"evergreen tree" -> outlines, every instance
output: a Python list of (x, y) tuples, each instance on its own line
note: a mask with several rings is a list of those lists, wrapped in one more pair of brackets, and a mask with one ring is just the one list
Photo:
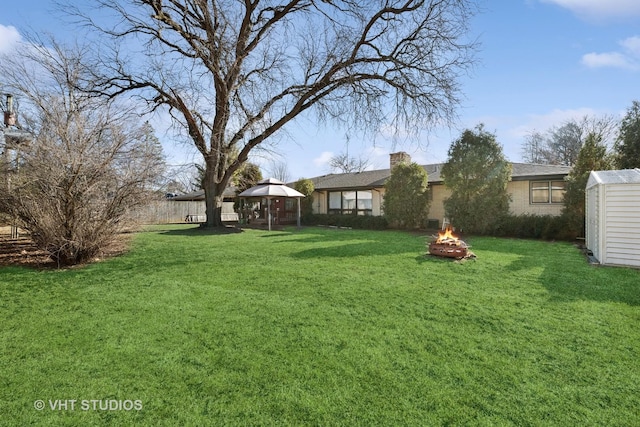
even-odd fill
[(483, 124), (476, 126), (475, 131), (465, 130), (460, 138), (451, 145), (448, 152), (448, 162), (442, 167), (441, 175), (446, 186), (452, 191), (452, 195), (444, 201), (446, 215), (451, 220), (453, 225), (468, 232), (489, 233), (501, 218), (508, 214), (510, 198), (506, 190), (508, 182), (511, 176), (511, 166), (504, 157), (501, 146), (496, 140), (495, 135), (484, 130)]
[[(250, 162), (245, 162), (234, 174), (230, 183), (237, 188), (237, 192), (238, 194), (245, 190), (254, 186), (264, 178), (259, 167), (255, 164)], [(196, 171), (195, 181), (191, 183), (192, 187), (199, 189), (204, 189), (204, 184), (205, 166), (201, 164), (194, 164)]]
[(413, 228), (422, 226), (426, 222), (430, 204), (428, 188), (428, 177), (426, 172), (423, 167), (415, 163), (399, 163), (392, 169), (390, 178), (385, 182), (384, 209), (385, 215), (389, 222), (403, 228)]
[(294, 183), (294, 189), (305, 195), (305, 196), (301, 201), (301, 215), (304, 217), (311, 215), (313, 212), (313, 193), (315, 188), (313, 182), (309, 179), (302, 178)]
[(592, 133), (587, 136), (585, 143), (580, 151), (576, 162), (570, 173), (566, 178), (567, 184), (564, 200), (564, 205), (563, 214), (566, 218), (570, 233), (577, 235), (584, 235), (585, 225), (585, 189), (591, 170), (608, 170), (613, 168), (613, 162), (611, 156), (607, 154), (607, 149), (598, 135)]
[(616, 155), (616, 166), (620, 169), (640, 168), (640, 102), (634, 100), (632, 105), (628, 110), (621, 123), (619, 135), (615, 145)]
[[(247, 162), (239, 169), (235, 173), (232, 180), (233, 185), (236, 186), (236, 196), (248, 189), (257, 185), (263, 178), (260, 167), (253, 163)], [(239, 211), (241, 207), (241, 201), (237, 196), (234, 203), (234, 210)], [(199, 168), (199, 171), (204, 172), (204, 168)]]
[(263, 179), (263, 176), (260, 169), (257, 165), (253, 163), (247, 162), (235, 173), (232, 180), (233, 184), (237, 187), (237, 192), (238, 194), (254, 186)]

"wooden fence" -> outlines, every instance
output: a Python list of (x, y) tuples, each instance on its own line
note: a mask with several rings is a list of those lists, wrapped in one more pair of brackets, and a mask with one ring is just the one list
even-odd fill
[[(137, 209), (131, 213), (131, 217), (136, 223), (145, 224), (161, 224), (193, 222), (206, 222), (206, 209), (204, 201), (180, 201), (162, 200), (151, 202), (146, 206)], [(222, 212), (222, 221), (238, 221), (238, 216), (233, 210), (233, 202), (224, 202)]]

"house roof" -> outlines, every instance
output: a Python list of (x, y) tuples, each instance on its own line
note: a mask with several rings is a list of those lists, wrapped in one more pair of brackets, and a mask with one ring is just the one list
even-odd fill
[[(330, 174), (309, 179), (314, 183), (315, 190), (342, 189), (371, 188), (379, 188), (383, 187), (385, 182), (390, 176), (390, 169), (375, 170), (352, 173)], [(517, 163), (511, 163), (513, 168), (512, 171), (512, 180), (517, 181), (521, 180), (542, 179), (561, 179), (571, 171), (571, 166), (555, 165), (548, 165)], [(443, 184), (440, 174), (443, 164), (430, 164), (422, 166), (428, 174), (428, 182), (431, 184)]]

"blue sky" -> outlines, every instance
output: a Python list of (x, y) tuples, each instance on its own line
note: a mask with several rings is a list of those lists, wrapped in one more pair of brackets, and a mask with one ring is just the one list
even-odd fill
[[(420, 140), (396, 140), (382, 129), (374, 140), (355, 134), (348, 135), (350, 155), (368, 157), (372, 168), (388, 168), (388, 154), (393, 151), (406, 150), (416, 162), (423, 163), (445, 162), (449, 145), (465, 130), (483, 122), (488, 130), (495, 133), (509, 161), (521, 161), (521, 146), (525, 136), (534, 130), (544, 132), (573, 118), (608, 115), (621, 117), (634, 100), (640, 99), (640, 0), (489, 0), (482, 2), (483, 10), (473, 21), (472, 33), (481, 43), (477, 56), (479, 63), (470, 75), (461, 80), (463, 98), (458, 112), (459, 120), (453, 129), (438, 129), (423, 135)], [(291, 179), (321, 175), (330, 172), (327, 162), (331, 155), (345, 151), (347, 142), (345, 131), (328, 125), (319, 125), (309, 118), (305, 118), (288, 128), (287, 136), (279, 138), (276, 149), (283, 156), (277, 160), (285, 162)], [(21, 38), (20, 33), (43, 31), (61, 34), (71, 30), (52, 14), (53, 2), (42, 0), (22, 0), (5, 4), (0, 10), (0, 53)], [(197, 160), (197, 156), (190, 147), (178, 146), (163, 138), (168, 161), (174, 164)], [(269, 162), (263, 158), (255, 158), (265, 169), (269, 170)]]

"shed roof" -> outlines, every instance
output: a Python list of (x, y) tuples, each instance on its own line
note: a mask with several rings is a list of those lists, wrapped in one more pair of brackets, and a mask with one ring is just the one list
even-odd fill
[(587, 182), (586, 189), (590, 188), (597, 185), (617, 184), (640, 183), (640, 169), (636, 168), (634, 169), (613, 170), (601, 171), (592, 171)]

